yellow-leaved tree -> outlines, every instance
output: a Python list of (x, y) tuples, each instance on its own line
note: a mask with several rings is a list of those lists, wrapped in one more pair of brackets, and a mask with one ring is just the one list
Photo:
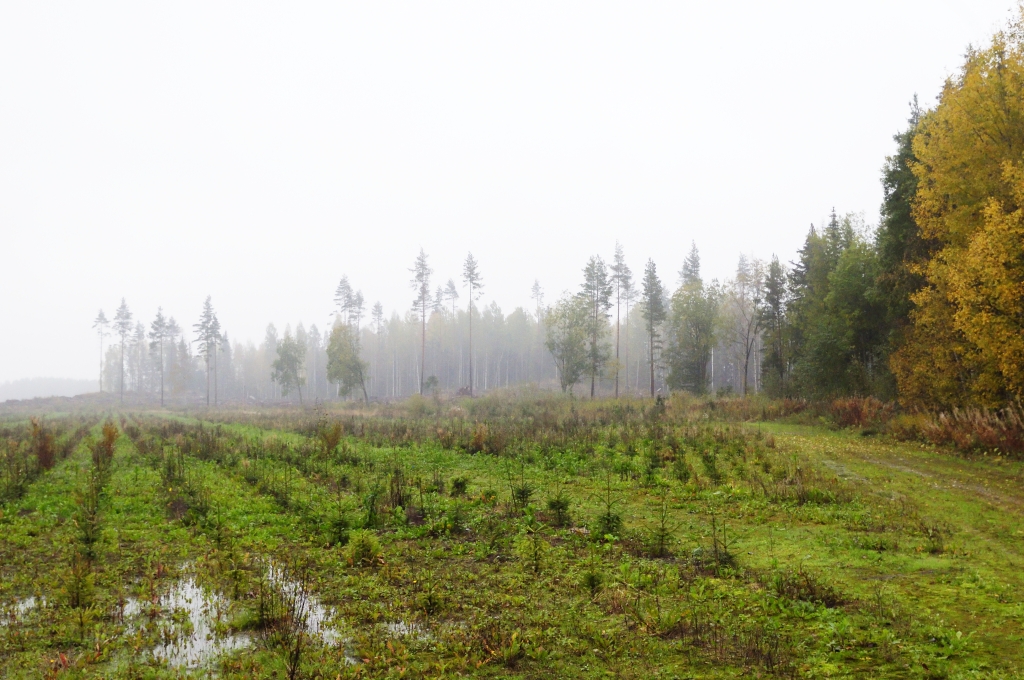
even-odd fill
[(912, 144), (917, 161), (911, 167), (918, 180), (913, 215), (924, 236), (941, 244), (936, 255), (919, 267), (928, 284), (913, 296), (912, 328), (891, 363), (900, 388), (901, 397), (906, 403), (943, 408), (968, 405), (995, 407), (1024, 394), (1024, 256), (1024, 236), (1021, 211), (1024, 197), (1024, 15), (1007, 30), (996, 34), (989, 49), (970, 49), (960, 73), (946, 82), (937, 107), (924, 116)]

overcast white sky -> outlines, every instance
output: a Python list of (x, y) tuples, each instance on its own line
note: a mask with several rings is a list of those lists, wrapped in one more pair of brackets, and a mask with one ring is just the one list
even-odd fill
[(702, 251), (705, 276), (728, 277), (740, 252), (791, 259), (810, 225), (831, 210), (861, 212), (875, 224), (881, 197), (879, 171), (915, 92), (930, 106), (945, 77), (959, 68), (966, 45), (983, 43), (1010, 18), (1014, 0), (671, 3), (254, 3), (59, 3), (8, 0), (0, 10), (0, 381), (37, 376), (89, 378), (97, 374), (97, 340), (90, 323), (101, 307), (110, 317), (122, 296), (148, 325), (158, 306), (191, 327), (208, 293), (232, 338), (260, 340), (267, 322), (328, 326), (337, 279), (346, 272), (367, 298), (404, 313), (412, 298), (408, 269), (421, 245), (429, 255), (438, 284), (456, 276), (469, 249), (481, 263), (487, 294), (507, 311), (529, 303), (529, 286), (539, 278), (549, 300), (577, 285), (589, 254), (610, 255), (618, 238), (635, 273), (650, 256), (671, 285), (692, 239)]

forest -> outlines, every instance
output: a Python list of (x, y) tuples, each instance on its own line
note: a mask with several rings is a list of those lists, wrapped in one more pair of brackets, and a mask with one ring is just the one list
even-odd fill
[(325, 325), (269, 325), (259, 345), (228, 336), (211, 297), (197, 303), (196, 316), (142, 315), (124, 299), (94, 317), (100, 369), (95, 394), (0, 403), (0, 678), (833, 678), (1010, 679), (1024, 677), (1024, 405), (1024, 23), (1015, 23), (967, 55), (930, 110), (914, 102), (880, 174), (885, 197), (878, 226), (839, 210), (812, 226), (793, 262), (744, 254), (728, 280), (706, 279), (697, 243), (679, 244), (679, 271), (659, 272), (652, 259), (630, 265), (619, 243), (580, 262), (579, 288), (550, 300), (536, 280), (530, 307), (506, 312), (487, 298), (487, 270), (468, 252), (459, 272), (435, 272), (424, 249), (408, 258), (410, 306), (389, 313), (346, 276), (324, 296), (335, 308)]
[(794, 262), (739, 254), (735, 274), (725, 281), (703, 279), (696, 243), (679, 250), (680, 270), (659, 273), (652, 259), (632, 270), (620, 245), (582, 262), (579, 290), (550, 301), (537, 281), (530, 292), (535, 306), (504, 312), (496, 301), (481, 302), (487, 276), (470, 252), (461, 272), (435, 273), (422, 249), (410, 263), (411, 307), (387, 313), (379, 302), (369, 305), (361, 289), (343, 275), (333, 295), (335, 314), (323, 325), (269, 325), (260, 344), (229, 339), (208, 297), (195, 324), (181, 325), (158, 310), (151, 322), (134, 316), (124, 299), (109, 320), (102, 310), (95, 319), (101, 354), (100, 389), (186, 403), (317, 401), (340, 399), (387, 400), (415, 394), (470, 394), (530, 383), (586, 396), (666, 395), (672, 391), (816, 399), (869, 396), (918, 409), (1001, 408), (1019, 401), (1024, 390), (1024, 236), (1021, 213), (1024, 179), (1019, 150), (1024, 142), (1020, 37), (1014, 29), (998, 34), (989, 48), (970, 50), (960, 72), (946, 83), (936, 106), (927, 112), (912, 104), (906, 129), (896, 135), (894, 153), (885, 160), (881, 179), (885, 193), (879, 225), (870, 227), (858, 215), (833, 212), (824, 224), (811, 225)]

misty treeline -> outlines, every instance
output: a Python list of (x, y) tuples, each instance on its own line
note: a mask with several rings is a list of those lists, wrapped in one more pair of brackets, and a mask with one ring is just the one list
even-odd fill
[[(673, 323), (685, 328), (684, 317), (693, 311), (683, 305), (675, 312), (652, 263), (647, 263), (646, 280), (635, 280), (620, 247), (616, 246), (609, 264), (596, 255), (584, 265), (580, 290), (548, 305), (539, 281), (530, 290), (535, 305), (505, 313), (496, 302), (484, 299), (486, 283), (480, 266), (470, 253), (457, 277), (435, 277), (427, 254), (421, 251), (411, 266), (413, 301), (407, 310), (386, 312), (380, 302), (369, 305), (344, 275), (334, 292), (335, 312), (325, 327), (269, 324), (261, 343), (232, 341), (220, 325), (211, 297), (202, 304), (196, 323), (182, 325), (159, 309), (151, 320), (137, 319), (123, 299), (111, 319), (101, 310), (94, 322), (100, 344), (102, 387), (107, 392), (149, 395), (173, 403), (345, 399), (392, 399), (419, 393), (473, 394), (494, 389), (526, 384), (596, 395), (658, 393), (673, 388), (699, 389), (686, 372), (694, 362), (685, 340), (666, 343)], [(684, 269), (687, 285), (679, 288), (714, 300), (712, 335), (694, 335), (708, 389), (755, 390), (758, 383), (756, 329), (748, 327), (751, 315), (756, 313), (754, 292), (763, 263), (741, 257), (736, 279), (725, 286), (700, 282), (699, 256), (694, 245)], [(713, 369), (711, 343), (717, 343)], [(653, 325), (646, 310), (654, 308)]]
[(582, 262), (579, 288), (547, 302), (539, 282), (532, 289), (533, 306), (506, 312), (486, 297), (486, 272), (470, 253), (460, 272), (435, 273), (422, 249), (410, 265), (411, 306), (386, 313), (379, 301), (371, 306), (344, 276), (333, 294), (337, 312), (325, 326), (269, 326), (260, 345), (230, 341), (208, 298), (194, 324), (185, 328), (159, 311), (151, 321), (135, 320), (124, 301), (110, 320), (101, 312), (94, 325), (100, 333), (102, 389), (208, 402), (396, 398), (418, 393), (468, 394), (529, 383), (590, 396), (644, 395), (675, 390), (815, 398), (868, 395), (926, 408), (997, 407), (1019, 401), (1024, 390), (1024, 156), (1024, 33), (1019, 20), (984, 49), (970, 49), (961, 70), (947, 81), (935, 108), (924, 112), (914, 100), (907, 130), (895, 136), (897, 148), (883, 166), (884, 199), (879, 227), (869, 229), (857, 215), (832, 213), (823, 225), (812, 225), (794, 262), (740, 256), (735, 274), (725, 281), (703, 279), (696, 244), (678, 255), (679, 269), (663, 274), (651, 260), (632, 271), (620, 246)]

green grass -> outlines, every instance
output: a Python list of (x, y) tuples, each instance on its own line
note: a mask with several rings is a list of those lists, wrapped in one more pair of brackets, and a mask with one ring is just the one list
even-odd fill
[[(948, 451), (809, 426), (770, 424), (735, 426), (618, 408), (543, 411), (522, 404), (521, 414), (391, 413), (364, 416), (301, 413), (215, 414), (218, 423), (158, 414), (124, 418), (109, 473), (92, 477), (94, 435), (5, 506), (0, 524), (0, 604), (7, 613), (0, 629), (0, 674), (4, 677), (205, 677), (213, 671), (225, 677), (797, 677), (1016, 678), (1024, 657), (1022, 526), (1024, 465), (1002, 459), (957, 457)], [(152, 652), (191, 631), (187, 609), (169, 607), (168, 594), (190, 578), (220, 609), (209, 623), (221, 639), (247, 640), (247, 648), (211, 656), (198, 668), (168, 666)], [(83, 495), (93, 479), (101, 479), (98, 540), (88, 551), (80, 525)], [(87, 602), (73, 607), (72, 586), (86, 564)], [(32, 596), (45, 603), (11, 618), (16, 603)], [(337, 447), (327, 450), (333, 422), (345, 425)]]

